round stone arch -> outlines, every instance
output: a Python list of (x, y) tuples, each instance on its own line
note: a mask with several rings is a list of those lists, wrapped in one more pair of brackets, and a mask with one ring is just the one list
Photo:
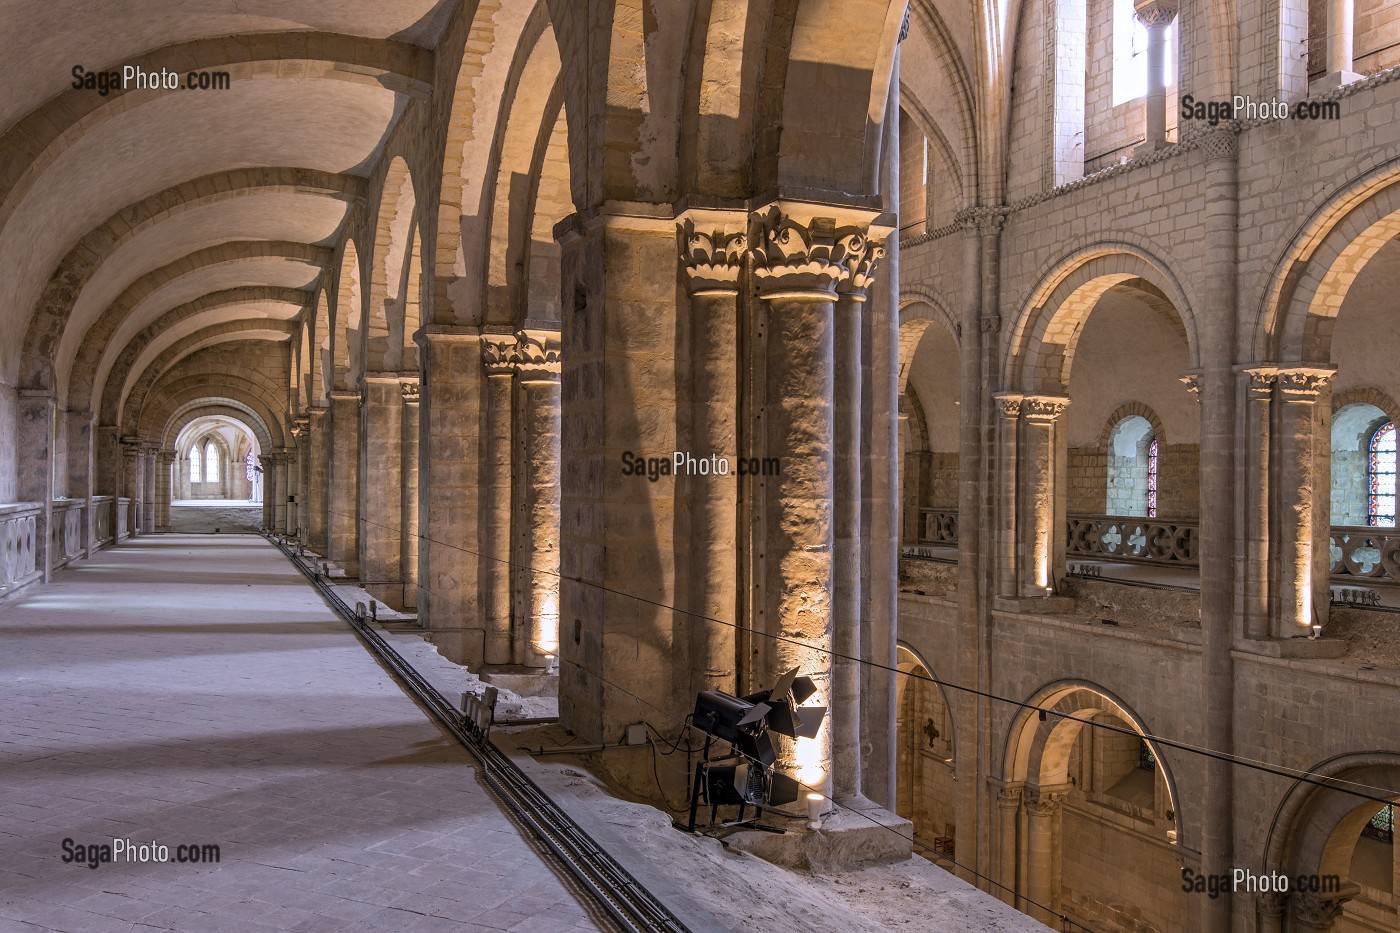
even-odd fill
[[(1282, 798), (1270, 824), (1264, 843), (1264, 870), (1294, 877), (1301, 875), (1333, 875), (1347, 879), (1360, 832), (1379, 806), (1374, 801), (1300, 781), (1293, 784)], [(1310, 776), (1337, 781), (1339, 786), (1360, 785), (1357, 789), (1379, 798), (1400, 787), (1400, 752), (1367, 751), (1339, 755), (1308, 768)], [(1334, 900), (1339, 903), (1349, 898), (1355, 889), (1344, 889)], [(1306, 906), (1293, 897), (1295, 911)], [(1391, 801), (1400, 807), (1400, 794)]]
[(472, 21), (457, 68), (443, 154), (433, 244), (431, 298), (432, 319), (420, 322), (442, 324), (473, 323), (480, 311), (476, 289), (484, 272), (478, 263), (485, 252), (487, 189), (493, 177), (492, 164), (500, 106), (514, 71), (513, 65), (520, 47), (537, 42), (542, 31), (552, 28), (545, 0), (506, 4), (489, 12), (480, 7)]
[[(286, 408), (286, 386), (259, 372), (225, 361), (213, 362), (206, 360), (194, 371), (180, 371), (180, 367), (194, 358), (196, 354), (191, 354), (178, 366), (167, 371), (148, 385), (139, 385), (124, 405), (121, 424), (126, 435), (137, 434), (137, 426), (147, 421), (148, 403), (155, 399), (157, 405), (164, 404), (164, 395), (171, 392), (205, 388), (216, 391), (226, 384), (230, 387), (238, 387), (251, 398), (256, 398), (270, 412), (280, 412)], [(280, 416), (274, 415), (270, 422), (281, 424)], [(158, 385), (161, 393), (154, 391)]]
[(333, 322), (332, 359), (333, 365), (331, 382), (335, 389), (346, 390), (353, 388), (364, 371), (363, 308), (363, 295), (361, 287), (361, 263), (354, 239), (346, 239), (335, 281), (336, 302), (331, 312)]
[(1165, 431), (1157, 414), (1148, 406), (1139, 402), (1129, 402), (1122, 405), (1108, 416), (1099, 439), (1099, 447), (1106, 448), (1109, 444), (1114, 430), (1124, 419), (1135, 416), (1144, 418), (1151, 425), (1152, 437), (1165, 445), (1166, 441)]
[(153, 437), (161, 436), (173, 413), (186, 406), (212, 397), (238, 402), (258, 417), (267, 430), (269, 448), (285, 446), (286, 431), (279, 415), (280, 409), (277, 402), (277, 393), (265, 386), (255, 385), (231, 373), (215, 373), (176, 380), (164, 386), (160, 403), (138, 413), (128, 411), (128, 419), (124, 424), (126, 436)]
[(309, 405), (321, 407), (327, 404), (328, 395), (332, 388), (331, 375), (333, 371), (332, 352), (332, 326), (326, 290), (322, 287), (317, 289), (314, 301), (309, 311), (310, 333), (313, 344), (310, 356), (311, 375), (310, 398)]
[(1275, 268), (1265, 295), (1254, 340), (1256, 357), (1291, 364), (1325, 363), (1331, 356), (1331, 338), (1340, 307), (1361, 270), (1386, 243), (1400, 235), (1400, 160), (1393, 160), (1342, 188), (1316, 209), (1292, 241)]
[(1351, 387), (1332, 396), (1331, 407), (1334, 414), (1349, 405), (1360, 403), (1373, 405), (1381, 410), (1391, 422), (1400, 421), (1400, 406), (1389, 394), (1378, 388), (1370, 386)]
[(899, 391), (902, 396), (907, 389), (913, 359), (919, 344), (929, 325), (937, 322), (947, 331), (956, 346), (960, 346), (960, 329), (948, 307), (934, 291), (924, 288), (905, 288), (900, 296), (899, 317)]
[[(1041, 786), (1055, 786), (1067, 783), (1069, 754), (1080, 731), (1089, 720), (1102, 713), (1114, 715), (1146, 742), (1163, 774), (1178, 839), (1182, 836), (1182, 819), (1176, 780), (1171, 762), (1176, 753), (1150, 738), (1152, 734), (1141, 717), (1124, 701), (1101, 685), (1082, 680), (1061, 680), (1041, 688), (1025, 701), (1027, 706), (1016, 714), (1009, 729), (1002, 765), (1002, 778), (1005, 782)], [(1046, 719), (1040, 719), (1040, 709), (1046, 711)]]
[(957, 754), (956, 720), (952, 715), (953, 705), (950, 703), (946, 688), (934, 673), (934, 667), (928, 663), (922, 652), (902, 639), (896, 642), (897, 668), (901, 675), (898, 689), (901, 696), (909, 679), (908, 675), (914, 672), (916, 667), (922, 668), (933, 682), (932, 686), (936, 688), (945, 709), (949, 711), (948, 721), (950, 730), (949, 741), (952, 756), (955, 761)]
[(404, 281), (408, 255), (417, 225), (417, 199), (414, 176), (403, 156), (394, 156), (386, 171), (374, 220), (374, 238), (371, 253), (365, 340), (366, 371), (391, 371), (399, 369), (404, 327), (403, 306)]
[(160, 430), (159, 438), (163, 448), (172, 449), (184, 428), (200, 418), (208, 416), (222, 416), (237, 421), (246, 426), (261, 450), (265, 451), (271, 448), (271, 435), (265, 422), (253, 408), (235, 399), (206, 397), (189, 402), (172, 412)]
[(1068, 383), (1075, 347), (1085, 321), (1103, 294), (1112, 286), (1142, 279), (1165, 297), (1175, 313), (1175, 320), (1186, 343), (1192, 367), (1199, 367), (1200, 351), (1196, 319), (1186, 292), (1177, 277), (1162, 260), (1138, 245), (1128, 242), (1102, 242), (1080, 248), (1050, 266), (1020, 305), (1002, 365), (1002, 382), (1007, 388), (1038, 395), (1062, 395)]

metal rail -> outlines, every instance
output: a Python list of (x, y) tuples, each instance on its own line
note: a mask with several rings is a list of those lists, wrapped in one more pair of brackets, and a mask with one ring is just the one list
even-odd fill
[(501, 804), (534, 833), (597, 902), (627, 933), (690, 933), (687, 927), (600, 846), (540, 789), (517, 765), (492, 744), (486, 731), (475, 728), (437, 689), (430, 684), (318, 574), (308, 569), (284, 542), (267, 536), (311, 582), (368, 647), (478, 762), (483, 779)]

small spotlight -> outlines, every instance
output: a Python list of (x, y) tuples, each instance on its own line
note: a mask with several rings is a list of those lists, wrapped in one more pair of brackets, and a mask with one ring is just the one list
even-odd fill
[(1311, 638), (1315, 640), (1319, 638), (1322, 630), (1322, 626), (1316, 624), (1311, 627), (1312, 631)]
[(813, 831), (819, 830), (822, 825), (821, 816), (825, 797), (818, 793), (813, 792), (806, 795), (808, 821), (807, 828)]

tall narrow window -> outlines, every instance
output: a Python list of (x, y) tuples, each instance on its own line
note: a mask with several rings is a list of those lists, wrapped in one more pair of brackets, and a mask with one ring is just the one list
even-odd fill
[[(1146, 26), (1136, 18), (1133, 0), (1113, 0), (1114, 17), (1112, 26), (1113, 54), (1112, 106), (1116, 106), (1145, 97), (1149, 86), (1147, 59), (1148, 32)], [(1167, 27), (1164, 85), (1169, 88), (1176, 82), (1176, 23)]]
[(1368, 450), (1368, 524), (1372, 526), (1394, 526), (1396, 522), (1397, 478), (1397, 436), (1394, 422), (1387, 422), (1378, 428), (1371, 437)]
[(1150, 442), (1148, 449), (1147, 478), (1147, 517), (1157, 517), (1159, 472), (1159, 441), (1154, 437)]
[(191, 482), (200, 482), (202, 479), (202, 461), (200, 448), (197, 445), (191, 448), (189, 455), (189, 478)]
[(205, 482), (217, 482), (219, 479), (219, 464), (217, 451), (214, 445), (210, 442), (205, 445), (204, 455), (205, 457)]

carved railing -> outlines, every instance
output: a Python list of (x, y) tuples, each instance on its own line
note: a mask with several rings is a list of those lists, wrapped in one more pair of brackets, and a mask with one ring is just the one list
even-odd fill
[(1199, 529), (1197, 524), (1127, 516), (1070, 516), (1067, 521), (1067, 552), (1072, 555), (1096, 557), (1110, 560), (1140, 562), (1166, 566), (1195, 567), (1199, 565), (1198, 551)]
[(956, 509), (943, 509), (921, 508), (920, 513), (920, 525), (919, 544), (926, 545), (952, 546), (958, 544), (958, 513)]
[(61, 499), (52, 501), (49, 529), (50, 558), (49, 562), (50, 570), (55, 570), (65, 565), (73, 559), (83, 554), (83, 523), (86, 507), (86, 500), (74, 499)]
[(1330, 537), (1330, 573), (1333, 577), (1365, 579), (1369, 582), (1400, 582), (1400, 529), (1362, 526), (1332, 526)]
[(115, 500), (110, 496), (94, 496), (91, 501), (91, 506), (93, 510), (93, 547), (99, 547), (109, 545), (114, 539), (113, 527), (114, 523)]
[(119, 497), (116, 501), (116, 507), (115, 511), (116, 517), (115, 527), (117, 540), (122, 540), (130, 537), (130, 530), (131, 524), (129, 519), (132, 500), (126, 497)]
[(38, 536), (42, 518), (42, 506), (36, 502), (0, 506), (0, 593), (22, 586), (40, 577), (42, 573), (36, 562), (38, 551)]

